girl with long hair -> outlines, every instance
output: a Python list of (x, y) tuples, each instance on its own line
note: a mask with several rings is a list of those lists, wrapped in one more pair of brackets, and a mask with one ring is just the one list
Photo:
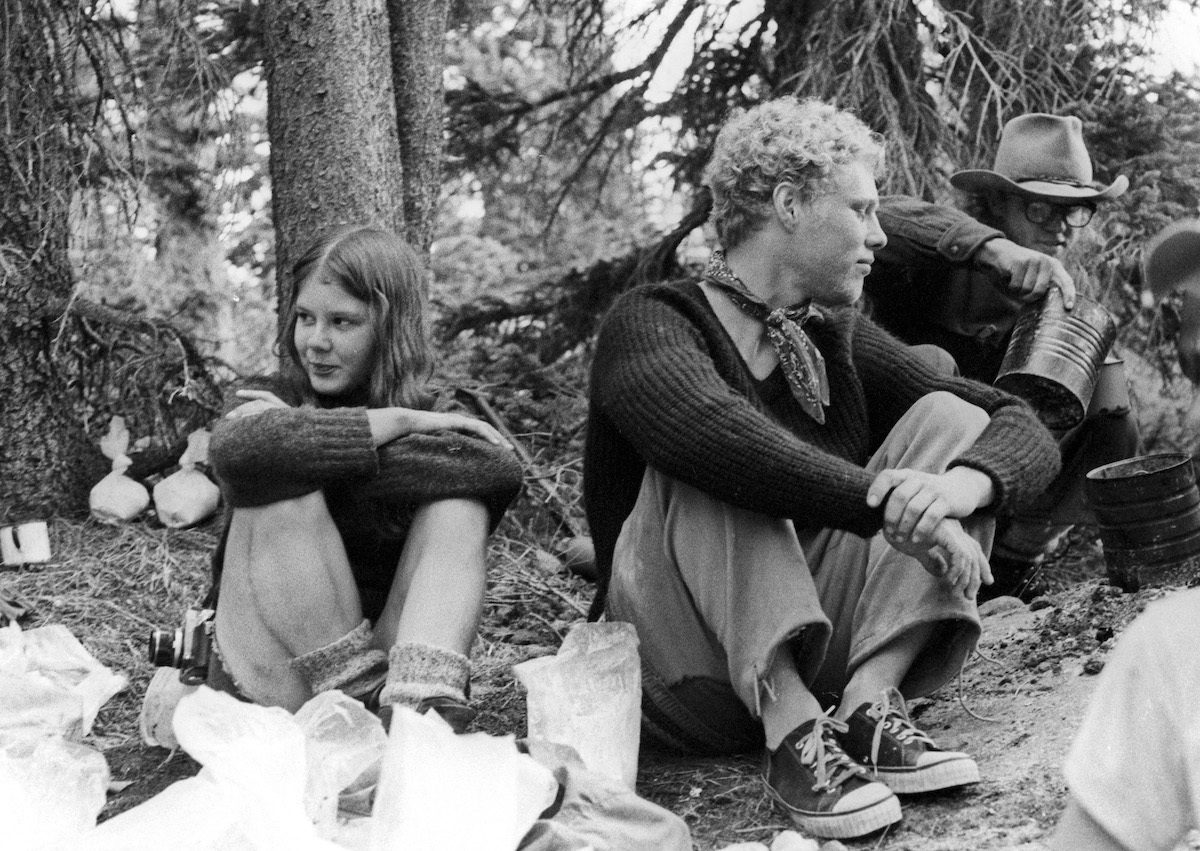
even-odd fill
[(394, 705), (437, 711), (457, 729), (464, 729), (475, 714), (469, 703), (470, 650), (483, 609), (486, 541), (520, 487), (521, 471), (504, 437), (491, 425), (463, 414), (433, 410), (427, 384), (433, 360), (425, 329), (422, 264), (415, 252), (396, 234), (366, 226), (335, 230), (314, 242), (293, 266), (278, 345), (285, 364), (279, 375), (246, 383), (232, 392), (211, 439), (211, 458), (226, 504), (225, 528), (214, 558), (213, 604), (216, 610), (209, 684), (258, 703), (295, 710), (316, 693), (336, 688), (363, 701), (387, 720)]

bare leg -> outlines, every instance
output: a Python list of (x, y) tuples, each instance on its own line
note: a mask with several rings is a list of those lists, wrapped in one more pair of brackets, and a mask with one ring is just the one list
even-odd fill
[(361, 607), (345, 550), (321, 492), (265, 506), (235, 510), (227, 540), (216, 620), (216, 633), (224, 664), (246, 695), (257, 702), (296, 710), (312, 695), (306, 681), (288, 665), (293, 658), (324, 646), (347, 634), (362, 622)]
[(468, 656), (481, 617), (485, 592), (487, 524), (487, 510), (478, 500), (454, 499), (425, 504), (418, 509), (405, 544), (397, 574), (383, 611), (375, 626), (375, 646), (385, 650), (400, 642), (414, 642), (437, 646)]
[(885, 689), (898, 688), (919, 654), (933, 635), (934, 624), (919, 624), (903, 633), (860, 664), (853, 673), (844, 691), (842, 700), (833, 717), (845, 721), (862, 703), (874, 703)]

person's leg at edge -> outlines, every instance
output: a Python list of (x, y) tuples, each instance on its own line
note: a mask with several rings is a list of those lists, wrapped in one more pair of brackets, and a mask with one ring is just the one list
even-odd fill
[(425, 504), (417, 510), (401, 557), (397, 575), (374, 631), (375, 646), (389, 654), (387, 681), (378, 698), (386, 721), (392, 704), (406, 705), (419, 711), (435, 708), (452, 727), (461, 732), (476, 714), (468, 706), (470, 674), (469, 654), (481, 618), (485, 592), (488, 521), (486, 507), (476, 500), (454, 499)]
[(292, 664), (293, 659), (335, 644), (362, 627), (363, 619), (357, 590), (342, 542), (327, 508), (323, 494), (319, 492), (265, 506), (235, 509), (225, 550), (215, 628), (222, 663), (245, 696), (258, 703), (283, 706), (293, 712), (314, 694), (311, 681)]

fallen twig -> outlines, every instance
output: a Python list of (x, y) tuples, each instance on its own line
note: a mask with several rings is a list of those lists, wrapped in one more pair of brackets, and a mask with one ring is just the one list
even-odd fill
[(537, 463), (521, 443), (512, 433), (482, 393), (468, 388), (459, 388), (459, 392), (469, 397), (481, 415), (491, 423), (512, 445), (515, 453), (526, 469), (542, 487), (548, 498), (547, 508), (556, 521), (567, 528), (572, 537), (577, 537), (583, 534), (577, 523), (571, 515), (569, 506), (559, 493), (556, 485)]

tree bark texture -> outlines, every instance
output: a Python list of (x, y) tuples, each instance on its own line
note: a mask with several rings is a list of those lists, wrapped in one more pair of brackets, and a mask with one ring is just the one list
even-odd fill
[(268, 100), (268, 130), (271, 142), (270, 166), (276, 247), (277, 290), (282, 296), (291, 285), (290, 266), (311, 240), (330, 227), (346, 224), (373, 224), (406, 235), (402, 196), (402, 176), (388, 48), (388, 26), (384, 0), (264, 0), (264, 16), (267, 50)]
[(442, 176), (441, 161), (443, 146), (443, 67), (449, 3), (445, 0), (387, 0), (390, 28), (390, 49), (401, 155), (404, 176), (403, 197), (409, 241), (424, 252), (428, 251), (432, 242)]
[(68, 213), (73, 182), (72, 149), (65, 131), (69, 92), (58, 90), (59, 70), (49, 38), (63, 35), (41, 16), (46, 4), (24, 0), (7, 0), (0, 12), (0, 354), (0, 515), (2, 523), (85, 509), (88, 490), (104, 474), (103, 459), (88, 442), (51, 356), (60, 314), (70, 295), (72, 278), (68, 263)]

